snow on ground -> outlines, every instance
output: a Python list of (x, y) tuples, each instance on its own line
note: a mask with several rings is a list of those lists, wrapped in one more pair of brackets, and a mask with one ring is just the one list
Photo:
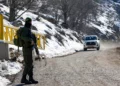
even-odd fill
[(1, 76), (10, 75), (16, 74), (22, 69), (22, 65), (20, 63), (16, 62), (2, 61), (4, 62), (0, 62), (1, 65), (0, 70), (1, 71), (0, 74)]
[(5, 78), (0, 76), (0, 86), (6, 86), (11, 82), (9, 80)]
[(5, 78), (6, 75), (10, 75), (17, 74), (19, 71), (20, 73), (21, 68), (22, 70), (22, 65), (20, 63), (16, 62), (11, 62), (7, 61), (3, 60), (5, 61), (0, 61), (0, 86), (6, 86), (11, 83), (8, 79)]

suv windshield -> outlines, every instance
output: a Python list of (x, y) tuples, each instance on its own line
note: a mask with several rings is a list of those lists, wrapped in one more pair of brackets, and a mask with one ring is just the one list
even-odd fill
[(97, 40), (97, 37), (93, 36), (89, 37), (85, 37), (85, 40)]

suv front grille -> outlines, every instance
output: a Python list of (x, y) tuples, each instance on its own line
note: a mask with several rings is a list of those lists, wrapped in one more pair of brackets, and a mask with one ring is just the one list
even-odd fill
[(96, 45), (96, 43), (94, 42), (87, 42), (86, 45)]

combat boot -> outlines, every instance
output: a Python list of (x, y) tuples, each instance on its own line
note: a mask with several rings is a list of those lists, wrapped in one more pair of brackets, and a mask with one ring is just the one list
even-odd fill
[(29, 81), (33, 84), (37, 84), (39, 82), (35, 80), (34, 80), (32, 76), (30, 78), (29, 76)]
[(21, 83), (28, 84), (33, 84), (25, 78), (27, 77), (25, 76), (23, 76), (21, 80)]

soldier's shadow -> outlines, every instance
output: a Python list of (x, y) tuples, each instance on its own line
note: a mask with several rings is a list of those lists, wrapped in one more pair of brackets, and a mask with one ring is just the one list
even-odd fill
[(32, 84), (26, 84), (22, 83), (24, 84), (18, 84), (14, 86), (21, 86), (30, 85)]
[(18, 85), (14, 85), (17, 86), (23, 86), (27, 84), (16, 84)]

